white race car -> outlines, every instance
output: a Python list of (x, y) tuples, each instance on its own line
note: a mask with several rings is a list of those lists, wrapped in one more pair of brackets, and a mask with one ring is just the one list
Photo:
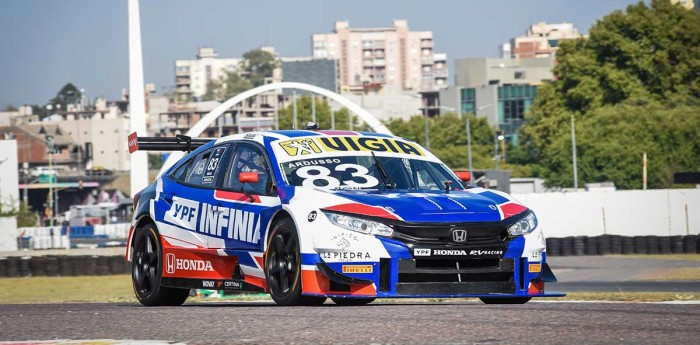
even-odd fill
[(413, 141), (381, 134), (349, 131), (296, 130), (253, 132), (218, 139), (178, 138), (130, 138), (131, 150), (193, 150), (134, 198), (134, 213), (126, 257), (133, 262), (133, 286), (139, 301), (145, 305), (180, 305), (187, 299), (190, 288), (235, 291), (268, 292), (279, 305), (321, 304), (328, 298), (341, 305), (363, 305), (379, 297), (478, 297), (486, 303), (525, 303), (533, 297), (556, 297), (564, 294), (545, 293), (545, 282), (556, 280), (546, 264), (545, 240), (534, 213), (502, 192), (468, 187), (469, 173), (453, 173), (438, 158)]

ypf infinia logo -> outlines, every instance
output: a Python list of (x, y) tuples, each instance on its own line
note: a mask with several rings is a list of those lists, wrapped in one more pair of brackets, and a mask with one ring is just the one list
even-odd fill
[(451, 233), (452, 242), (457, 243), (466, 243), (467, 241), (467, 230), (463, 229), (453, 229)]
[(175, 273), (176, 263), (176, 259), (174, 254), (170, 253), (166, 254), (166, 272), (169, 274), (173, 274)]

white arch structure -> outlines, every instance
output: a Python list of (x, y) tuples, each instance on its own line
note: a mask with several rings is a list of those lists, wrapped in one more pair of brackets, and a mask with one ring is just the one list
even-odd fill
[[(339, 94), (326, 89), (304, 83), (294, 82), (281, 82), (263, 85), (243, 92), (229, 99), (218, 106), (197, 122), (186, 134), (188, 136), (197, 137), (211, 124), (226, 111), (235, 105), (249, 98), (268, 91), (284, 89), (298, 89), (315, 93), (327, 97), (349, 109), (352, 113), (356, 114), (376, 132), (384, 134), (392, 135), (392, 132), (368, 111)], [(159, 175), (176, 163), (185, 154), (181, 152), (174, 152), (169, 155), (159, 172)]]

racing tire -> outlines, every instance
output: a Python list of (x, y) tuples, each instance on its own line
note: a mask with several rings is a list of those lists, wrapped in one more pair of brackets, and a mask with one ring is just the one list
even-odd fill
[(141, 304), (145, 306), (178, 306), (183, 304), (188, 297), (190, 290), (186, 289), (164, 287), (161, 285), (162, 277), (162, 247), (160, 241), (160, 237), (157, 230), (153, 224), (147, 224), (143, 228), (137, 229), (132, 257), (132, 283), (136, 297)]
[(479, 299), (485, 304), (524, 304), (530, 301), (532, 297), (527, 297), (505, 298), (498, 298), (480, 297)]
[(339, 306), (361, 306), (366, 305), (374, 301), (376, 299), (374, 298), (331, 298), (334, 303)]
[(298, 236), (293, 220), (289, 218), (284, 218), (275, 224), (272, 229), (268, 242), (264, 263), (266, 281), (271, 298), (279, 305), (284, 306), (307, 305), (312, 305), (319, 302), (319, 298), (311, 296), (302, 296), (301, 277), (301, 257)]

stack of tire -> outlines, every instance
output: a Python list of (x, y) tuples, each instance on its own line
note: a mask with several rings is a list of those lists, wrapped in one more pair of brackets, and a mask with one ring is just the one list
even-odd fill
[(696, 235), (678, 236), (635, 236), (604, 235), (593, 237), (581, 236), (557, 238), (547, 238), (547, 256), (571, 256), (594, 255), (625, 254), (648, 254), (652, 255), (661, 254), (679, 254), (684, 253), (689, 254), (700, 253), (700, 236)]
[(72, 256), (64, 255), (66, 256), (0, 257), (0, 277), (18, 277), (41, 276), (68, 276), (101, 275), (126, 274), (130, 272), (130, 263), (125, 260), (123, 256)]

